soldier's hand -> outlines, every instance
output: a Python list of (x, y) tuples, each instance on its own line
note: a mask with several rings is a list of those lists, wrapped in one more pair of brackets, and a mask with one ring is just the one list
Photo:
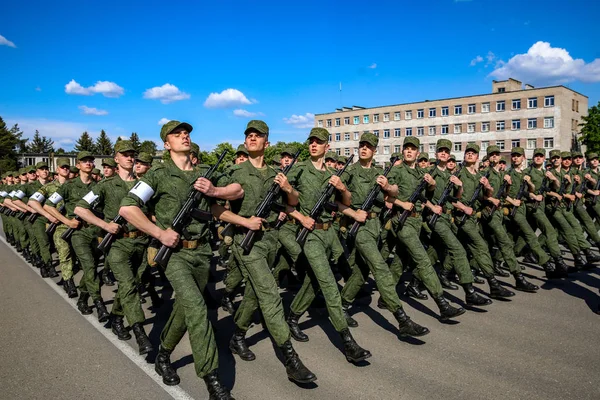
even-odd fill
[(592, 180), (592, 176), (588, 173), (584, 175), (584, 179), (589, 181)]
[(402, 208), (408, 211), (412, 211), (414, 209), (415, 205), (414, 203), (408, 202), (401, 202), (401, 204)]
[(490, 187), (489, 180), (484, 176), (480, 178), (479, 183), (484, 187), (487, 189)]
[(450, 182), (452, 182), (455, 186), (460, 187), (462, 186), (462, 182), (457, 176), (453, 175), (450, 178)]
[(380, 185), (381, 188), (385, 191), (387, 187), (389, 184), (387, 177), (383, 176), (384, 175), (379, 175), (376, 180), (376, 183)]
[(434, 186), (436, 183), (435, 179), (429, 174), (427, 172), (423, 177), (423, 178), (430, 186)]
[(571, 183), (571, 176), (567, 174), (565, 176), (564, 174), (564, 178), (567, 182)]
[(102, 228), (107, 232), (113, 234), (113, 235), (118, 233), (120, 231), (121, 227), (120, 225), (115, 223), (111, 221), (104, 227)]
[(539, 195), (533, 195), (533, 199), (537, 202), (541, 202), (543, 200), (543, 196), (541, 194)]
[(48, 220), (51, 224), (57, 223), (58, 221), (59, 220), (54, 217), (55, 216), (49, 215)]
[(578, 175), (574, 175), (574, 178), (577, 184), (578, 182), (578, 185), (581, 181), (581, 177)]
[(504, 176), (504, 181), (505, 181), (510, 185), (512, 185), (512, 181), (511, 177), (507, 174), (505, 175)]
[(363, 223), (366, 221), (368, 215), (366, 211), (362, 210), (356, 210), (354, 215), (354, 219), (358, 222)]
[(266, 222), (266, 220), (256, 216), (253, 216), (249, 218), (246, 218), (245, 223), (246, 221), (245, 227), (250, 230), (257, 231), (263, 228), (262, 227), (263, 222)]
[(531, 179), (529, 175), (525, 175), (523, 178), (524, 181), (528, 183), (532, 180)]
[(575, 200), (575, 196), (571, 194), (564, 194), (564, 198), (565, 198), (572, 202), (573, 201)]
[(291, 193), (293, 189), (287, 178), (287, 176), (280, 172), (281, 173), (278, 173), (274, 180), (274, 182), (278, 184), (285, 193)]
[(328, 183), (332, 184), (337, 190), (341, 191), (345, 191), (346, 187), (341, 180), (342, 179), (338, 176), (334, 175), (330, 178)]
[(81, 223), (77, 220), (75, 219), (70, 219), (68, 224), (66, 225), (70, 227), (68, 228), (78, 229)]
[(577, 193), (576, 191), (575, 196), (580, 199), (583, 197), (583, 194), (578, 192)]
[(280, 212), (278, 218), (278, 220), (283, 221), (286, 219), (287, 214), (283, 212)]
[(519, 207), (521, 204), (521, 200), (516, 199), (512, 199), (512, 203), (515, 207)]
[(468, 206), (464, 206), (462, 209), (462, 210), (466, 215), (471, 216), (473, 213), (473, 208)]
[(209, 197), (214, 197), (215, 192), (215, 188), (211, 181), (203, 177), (199, 177), (194, 184), (194, 188), (198, 191), (208, 196)]
[(432, 212), (438, 215), (441, 215), (443, 211), (442, 207), (438, 205), (434, 205), (430, 208)]
[(594, 196), (596, 196), (600, 195), (600, 190), (593, 190), (592, 192)]
[(161, 231), (160, 237), (158, 238), (161, 243), (166, 246), (172, 248), (176, 247), (179, 242), (180, 236), (179, 234), (170, 228), (166, 228), (168, 229)]
[(495, 198), (488, 198), (488, 202), (489, 200), (495, 207), (499, 207), (500, 203), (500, 200)]
[(545, 176), (549, 179), (553, 181), (556, 181), (557, 179), (552, 172), (548, 171), (546, 171)]
[(314, 230), (315, 226), (315, 220), (312, 218), (308, 216), (305, 216), (301, 221), (303, 227), (311, 231)]

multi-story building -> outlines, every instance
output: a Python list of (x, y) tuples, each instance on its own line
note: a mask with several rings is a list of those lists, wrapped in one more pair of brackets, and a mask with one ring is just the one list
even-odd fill
[(526, 148), (526, 156), (531, 159), (534, 148), (559, 149), (568, 150), (579, 146), (577, 139), (580, 131), (579, 124), (588, 111), (588, 97), (563, 86), (556, 86), (536, 88), (511, 78), (505, 81), (493, 81), (492, 93), (369, 108), (356, 106), (337, 109), (334, 113), (315, 114), (315, 126), (329, 129), (331, 149), (342, 155), (358, 154), (359, 137), (366, 132), (374, 133), (380, 138), (376, 159), (380, 163), (388, 160), (393, 152), (400, 152), (405, 135), (419, 137), (421, 144), (420, 150), (434, 156), (436, 141), (442, 137), (453, 141), (452, 153), (461, 161), (467, 142), (475, 142), (480, 145), (482, 152), (490, 145), (498, 145), (504, 155), (509, 155), (513, 146)]

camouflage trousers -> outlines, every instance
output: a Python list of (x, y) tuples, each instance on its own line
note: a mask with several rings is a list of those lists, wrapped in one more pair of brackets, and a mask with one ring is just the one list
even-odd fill
[(83, 275), (79, 283), (79, 288), (82, 293), (88, 293), (93, 301), (102, 300), (100, 292), (100, 280), (98, 275), (96, 262), (97, 242), (97, 236), (98, 229), (95, 227), (85, 227), (74, 232), (71, 239), (71, 244), (83, 271)]
[(32, 225), (32, 233), (36, 240), (38, 246), (39, 252), (38, 254), (41, 256), (43, 262), (47, 264), (52, 264), (52, 257), (50, 251), (50, 242), (48, 236), (49, 235), (45, 232), (46, 226), (45, 220), (40, 217), (39, 216)]
[(57, 225), (53, 238), (59, 261), (59, 267), (61, 271), (62, 279), (65, 280), (71, 279), (73, 276), (73, 256), (72, 249), (69, 243), (63, 240), (60, 236), (69, 228), (63, 224)]

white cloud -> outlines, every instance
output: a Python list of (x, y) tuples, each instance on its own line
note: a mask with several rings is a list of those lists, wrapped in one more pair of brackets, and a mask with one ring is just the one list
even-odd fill
[(42, 90), (39, 86), (35, 88), (36, 91), (41, 92)]
[(94, 115), (99, 116), (108, 115), (108, 111), (95, 108), (88, 107), (84, 105), (78, 107), (82, 112), (82, 114), (89, 115)]
[(88, 96), (93, 95), (98, 93), (110, 98), (115, 98), (119, 97), (124, 94), (124, 89), (115, 83), (107, 81), (97, 81), (95, 85), (87, 87), (88, 88), (82, 86), (77, 82), (75, 80), (71, 80), (68, 84), (65, 85), (65, 91), (67, 94), (84, 95)]
[(181, 91), (175, 86), (169, 83), (167, 83), (159, 87), (155, 87), (145, 90), (143, 97), (149, 99), (160, 100), (164, 104), (168, 104), (177, 101), (189, 99), (191, 97), (190, 94)]
[(251, 112), (244, 109), (235, 109), (233, 112), (234, 116), (243, 118), (247, 118), (259, 116), (263, 116), (265, 115), (261, 112)]
[(4, 37), (5, 36), (0, 35), (0, 46), (3, 45), (14, 48), (16, 48), (16, 45), (11, 41), (10, 41)]
[(172, 120), (170, 120), (166, 118), (162, 118), (158, 121), (158, 125), (161, 126)]
[(293, 125), (296, 128), (303, 129), (310, 128), (314, 127), (314, 119), (315, 115), (311, 113), (307, 113), (304, 115), (295, 115), (295, 114), (288, 118), (283, 118), (283, 121), (287, 124)]
[(514, 56), (507, 62), (499, 61), (495, 70), (489, 75), (498, 79), (505, 79), (512, 77), (528, 83), (547, 84), (562, 84), (573, 81), (592, 82), (600, 82), (600, 59), (596, 59), (587, 64), (583, 59), (573, 59), (567, 50), (562, 48), (554, 48), (547, 42), (538, 41), (524, 54), (518, 54)]
[(377, 64), (375, 63), (372, 64), (366, 68), (372, 69), (376, 69), (377, 68)]
[(241, 105), (247, 105), (252, 104), (258, 102), (254, 99), (250, 100), (240, 91), (236, 89), (229, 88), (229, 89), (224, 90), (220, 93), (210, 93), (203, 105), (207, 108), (230, 108)]
[(478, 55), (470, 62), (470, 66), (474, 66), (478, 63), (482, 62), (483, 61), (483, 57), (482, 57), (479, 55)]

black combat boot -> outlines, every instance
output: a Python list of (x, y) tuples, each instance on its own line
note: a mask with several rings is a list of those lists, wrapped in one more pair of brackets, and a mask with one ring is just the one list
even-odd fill
[(137, 286), (137, 288), (139, 295), (141, 305), (146, 303), (146, 299), (144, 298), (143, 294), (146, 290), (146, 289), (143, 283), (139, 283)]
[(229, 391), (220, 381), (216, 369), (203, 377), (209, 393), (209, 400), (235, 400), (231, 395)]
[(401, 337), (411, 336), (412, 337), (418, 337), (426, 335), (430, 332), (428, 328), (421, 326), (410, 319), (401, 307), (393, 313), (393, 314), (399, 324), (399, 333)]
[(344, 353), (348, 362), (355, 363), (363, 361), (372, 356), (372, 355), (368, 350), (364, 349), (358, 345), (352, 336), (348, 328), (341, 331), (340, 335), (342, 339), (344, 347)]
[(15, 247), (16, 247), (17, 252), (22, 253), (23, 251), (23, 250), (20, 243), (18, 242), (17, 242)]
[(471, 283), (467, 283), (462, 285), (465, 292), (465, 296), (467, 305), (478, 306), (484, 306), (492, 304), (492, 300), (484, 297), (476, 293)]
[(221, 302), (221, 306), (223, 310), (228, 312), (231, 316), (235, 314), (235, 310), (234, 305), (232, 300), (234, 296), (234, 293), (230, 293), (224, 290)]
[(559, 256), (554, 258), (555, 270), (555, 277), (558, 278), (563, 278), (568, 276), (568, 269), (569, 269), (565, 262), (563, 258)]
[(164, 384), (170, 386), (178, 385), (180, 382), (180, 378), (170, 362), (170, 355), (172, 351), (168, 350), (161, 346), (160, 345), (158, 354), (155, 361), (155, 370), (162, 379)]
[(98, 321), (101, 323), (107, 322), (110, 316), (110, 315), (105, 306), (102, 299), (96, 299), (98, 300), (94, 300), (94, 305), (96, 306), (98, 317)]
[(537, 264), (538, 262), (536, 258), (532, 252), (531, 251), (524, 255), (523, 262), (525, 262), (531, 264)]
[(593, 264), (600, 262), (600, 256), (597, 255), (593, 253), (591, 249), (584, 249), (583, 252), (587, 261), (587, 262), (583, 269), (592, 269), (596, 267)]
[(40, 269), (40, 276), (43, 278), (47, 278), (49, 277), (48, 270), (46, 267), (46, 265), (42, 265), (42, 267)]
[(405, 294), (410, 297), (414, 298), (418, 300), (427, 300), (428, 296), (422, 292), (421, 291), (419, 285), (420, 287), (420, 282), (417, 278), (413, 276), (411, 280), (407, 285)]
[[(78, 292), (73, 280), (73, 278), (71, 278), (63, 282), (63, 287), (69, 298), (74, 298), (78, 296)], [(86, 298), (86, 302), (87, 304), (87, 300)], [(78, 306), (79, 308), (79, 304), (78, 302)], [(91, 314), (91, 309), (90, 312)]]
[(143, 327), (141, 323), (136, 323), (132, 325), (132, 329), (134, 333), (139, 349), (139, 354), (144, 355), (149, 353), (153, 351), (153, 347), (151, 342), (145, 332)]
[(26, 261), (31, 262), (31, 255), (28, 247), (25, 247), (22, 252), (22, 254)]
[(350, 304), (345, 302), (346, 301), (342, 301), (342, 308), (344, 316), (347, 322), (348, 326), (353, 328), (358, 327), (358, 323), (355, 319), (350, 316), (349, 312)]
[(507, 289), (500, 285), (496, 278), (492, 276), (487, 278), (490, 289), (490, 297), (493, 299), (505, 299), (511, 297), (515, 295), (515, 293)]
[(58, 277), (58, 273), (52, 265), (51, 261), (50, 263), (45, 263), (43, 267), (42, 268), (46, 267), (47, 274), (49, 278), (54, 278)]
[(294, 340), (301, 342), (305, 342), (309, 341), (309, 337), (300, 329), (299, 324), (299, 320), (301, 316), (290, 311), (290, 313), (286, 321), (289, 326), (291, 335)]
[(89, 293), (82, 293), (79, 298), (77, 303), (77, 307), (81, 314), (83, 315), (87, 315), (92, 314), (93, 310), (92, 309), (88, 304), (88, 301), (90, 297)]
[(282, 352), (287, 374), (289, 379), (295, 382), (303, 384), (314, 382), (317, 378), (308, 368), (306, 368), (293, 348), (291, 341), (287, 340), (280, 348)]
[(113, 286), (116, 284), (115, 283), (111, 275), (111, 270), (105, 267), (106, 268), (103, 268), (101, 276), (102, 277), (102, 281), (105, 286)]
[(516, 286), (515, 284), (516, 289), (521, 291), (533, 293), (536, 293), (539, 288), (539, 287), (527, 281), (526, 280), (524, 276), (520, 273), (516, 273), (515, 272), (514, 277), (516, 281)]
[(124, 325), (123, 316), (112, 315), (111, 327), (111, 331), (117, 336), (119, 340), (123, 340), (123, 341), (131, 339), (131, 335), (127, 329)]
[(497, 261), (494, 261), (493, 269), (494, 273), (496, 276), (505, 277), (509, 277), (510, 275), (508, 272), (503, 269), (502, 268), (502, 264), (503, 262), (499, 260), (495, 260)]
[(568, 272), (570, 273), (574, 273), (580, 271), (580, 270), (585, 268), (586, 264), (586, 262), (581, 253), (575, 253), (577, 254), (573, 254), (574, 261), (574, 265), (573, 266), (569, 268)]
[(451, 290), (457, 290), (458, 286), (454, 285), (449, 279), (449, 275), (450, 271), (447, 271), (442, 268), (439, 274), (439, 279), (441, 284), (443, 288)]
[(387, 306), (384, 301), (382, 297), (380, 296), (377, 302), (377, 307), (380, 309), (387, 309)]
[(247, 361), (252, 361), (256, 359), (255, 355), (249, 348), (246, 342), (245, 338), (246, 332), (242, 330), (236, 326), (234, 334), (230, 340), (229, 347), (233, 354), (237, 354), (242, 360)]
[(439, 309), (440, 313), (440, 320), (443, 321), (454, 318), (461, 315), (465, 313), (465, 309), (461, 307), (454, 307), (442, 296), (436, 297), (432, 296)]
[(540, 266), (544, 269), (544, 270), (548, 279), (555, 279), (561, 277), (557, 275), (556, 268), (555, 264), (553, 260), (552, 260)]

